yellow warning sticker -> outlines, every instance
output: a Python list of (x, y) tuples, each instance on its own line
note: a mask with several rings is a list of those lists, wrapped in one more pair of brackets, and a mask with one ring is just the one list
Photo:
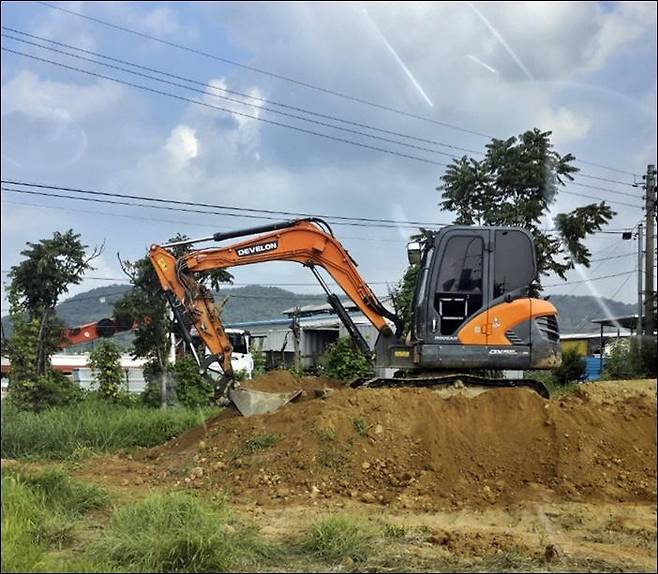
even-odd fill
[(401, 350), (398, 350), (394, 351), (394, 356), (397, 357), (409, 357), (410, 355), (410, 351)]
[(163, 258), (159, 258), (157, 261), (160, 268), (164, 271), (168, 270), (167, 269), (167, 263), (165, 259)]

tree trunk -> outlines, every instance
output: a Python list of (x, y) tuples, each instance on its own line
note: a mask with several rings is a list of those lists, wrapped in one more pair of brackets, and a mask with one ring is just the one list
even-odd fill
[(43, 313), (40, 326), (37, 344), (37, 363), (36, 368), (37, 376), (45, 375), (46, 371), (45, 343), (44, 343), (46, 327), (49, 316), (49, 311), (47, 308)]
[(167, 376), (166, 363), (162, 359), (161, 353), (158, 351), (158, 360), (160, 367), (160, 383), (161, 405), (161, 409), (167, 409)]

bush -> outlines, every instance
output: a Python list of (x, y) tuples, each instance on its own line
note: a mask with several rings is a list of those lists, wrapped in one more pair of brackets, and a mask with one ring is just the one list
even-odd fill
[(221, 504), (204, 502), (187, 493), (175, 492), (163, 495), (152, 495), (141, 502), (124, 507), (115, 511), (108, 529), (92, 549), (92, 553), (123, 571), (166, 572), (226, 572), (242, 566), (255, 556), (268, 550), (253, 529), (229, 525), (229, 514)]
[(353, 347), (352, 340), (348, 337), (344, 337), (329, 345), (321, 361), (324, 373), (330, 377), (341, 379), (347, 381), (360, 377), (366, 376), (372, 373), (372, 366), (369, 360), (360, 352)]
[(628, 379), (648, 377), (655, 378), (657, 364), (655, 339), (648, 337), (643, 339), (641, 347), (637, 338), (631, 341), (621, 340), (615, 342), (608, 347), (609, 353), (605, 358), (603, 377), (607, 379)]
[(78, 385), (61, 372), (50, 370), (44, 375), (32, 380), (16, 381), (10, 381), (9, 394), (14, 404), (20, 409), (38, 412), (53, 406), (64, 406), (74, 403), (83, 397), (83, 393)]
[(211, 404), (214, 393), (213, 387), (207, 379), (199, 373), (198, 367), (195, 361), (191, 358), (184, 358), (169, 366), (169, 371), (175, 383), (175, 392), (178, 402), (182, 405), (189, 408), (206, 407)]
[(72, 406), (51, 408), (39, 413), (19, 410), (11, 400), (3, 400), (1, 411), (2, 420), (1, 453), (3, 458), (33, 458), (62, 459), (88, 452), (111, 452), (121, 449), (137, 447), (148, 447), (163, 443), (191, 427), (201, 424), (214, 410), (191, 410), (175, 408), (165, 410), (136, 407), (126, 408), (91, 395)]
[(123, 371), (120, 365), (121, 353), (117, 345), (110, 341), (103, 340), (90, 352), (89, 364), (98, 387), (98, 391), (101, 396), (108, 399), (117, 399), (122, 393), (122, 388), (124, 380), (124, 376)]
[(552, 378), (556, 384), (567, 384), (571, 382), (582, 380), (585, 376), (586, 368), (586, 360), (580, 355), (576, 349), (569, 349), (562, 352), (562, 361), (561, 366), (552, 370)]

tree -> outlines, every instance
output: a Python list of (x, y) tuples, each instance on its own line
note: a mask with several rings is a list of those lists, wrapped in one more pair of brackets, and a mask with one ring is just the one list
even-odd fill
[[(441, 207), (455, 213), (454, 223), (464, 225), (507, 226), (525, 228), (534, 236), (537, 264), (537, 275), (530, 290), (534, 295), (541, 291), (541, 278), (553, 272), (564, 280), (568, 271), (578, 264), (589, 267), (591, 253), (583, 242), (589, 235), (601, 229), (616, 214), (604, 201), (577, 208), (568, 214), (561, 213), (554, 216), (555, 234), (544, 230), (542, 222), (557, 199), (559, 189), (580, 170), (571, 164), (576, 158), (571, 154), (559, 155), (550, 142), (551, 131), (543, 132), (536, 128), (506, 140), (493, 139), (486, 147), (485, 157), (479, 160), (465, 156), (455, 160), (447, 167), (437, 190), (442, 192)], [(412, 301), (416, 283), (417, 267), (412, 264), (391, 294), (398, 314), (405, 319), (405, 327), (408, 332)], [(412, 239), (432, 240), (434, 232), (422, 231)]]
[[(170, 310), (156, 274), (147, 255), (135, 262), (119, 260), (123, 269), (129, 278), (133, 288), (113, 306), (116, 315), (127, 315), (137, 322), (133, 344), (133, 356), (147, 359), (151, 365), (145, 370), (145, 377), (148, 376), (147, 385), (156, 385), (160, 388), (164, 387), (170, 344), (170, 335), (173, 326), (170, 317)], [(220, 283), (232, 282), (232, 274), (222, 269), (197, 274), (196, 280), (203, 285), (208, 285), (215, 290), (219, 289)], [(175, 246), (172, 250), (175, 257), (181, 257), (190, 251), (190, 245)], [(178, 234), (168, 242), (179, 242), (188, 239), (185, 235)], [(162, 405), (166, 400), (163, 391), (161, 398)]]
[(89, 365), (92, 370), (93, 375), (98, 385), (98, 391), (100, 395), (107, 399), (116, 400), (120, 396), (124, 379), (123, 371), (120, 364), (121, 353), (117, 345), (110, 341), (102, 340), (93, 349), (90, 354)]
[[(28, 248), (22, 251), (23, 261), (10, 269), (8, 276), (10, 280), (8, 295), (13, 330), (6, 347), (12, 366), (10, 379), (14, 393), (20, 393), (22, 386), (26, 393), (23, 401), (36, 407), (35, 401), (39, 394), (39, 381), (45, 384), (52, 373), (49, 372), (50, 356), (59, 348), (61, 341), (62, 324), (55, 315), (55, 308), (61, 296), (67, 292), (71, 285), (79, 284), (87, 270), (93, 269), (90, 262), (102, 253), (103, 246), (94, 248), (89, 256), (86, 252), (88, 246), (81, 244), (80, 235), (70, 230), (64, 233), (55, 232), (52, 238), (42, 240), (37, 243), (27, 242)], [(51, 380), (62, 382), (61, 377), (52, 376)]]
[(442, 192), (441, 207), (456, 213), (455, 223), (469, 225), (495, 225), (521, 227), (530, 231), (534, 236), (538, 268), (538, 276), (534, 287), (541, 290), (541, 277), (553, 273), (565, 280), (566, 272), (578, 264), (588, 267), (591, 254), (583, 242), (588, 235), (599, 230), (616, 214), (604, 201), (577, 208), (568, 214), (560, 213), (553, 219), (558, 235), (542, 230), (542, 221), (557, 198), (560, 186), (573, 179), (573, 174), (580, 170), (571, 164), (576, 159), (571, 153), (562, 156), (555, 151), (550, 141), (551, 131), (543, 132), (535, 128), (515, 137), (504, 140), (494, 139), (486, 147), (485, 157), (480, 161), (464, 156), (450, 164), (441, 178), (442, 185), (436, 188)]

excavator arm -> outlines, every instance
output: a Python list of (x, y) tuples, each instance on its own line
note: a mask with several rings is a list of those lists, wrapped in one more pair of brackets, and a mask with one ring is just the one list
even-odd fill
[[(320, 266), (327, 272), (379, 332), (391, 334), (388, 318), (400, 329), (400, 319), (384, 307), (357, 271), (355, 262), (323, 221), (315, 219), (302, 219), (226, 233), (217, 233), (210, 237), (150, 247), (149, 256), (167, 298), (180, 325), (193, 324), (210, 353), (203, 361), (197, 357), (198, 364), (204, 369), (212, 362), (218, 362), (228, 380), (232, 378), (231, 345), (209, 290), (195, 280), (195, 274), (206, 271), (271, 261), (293, 261), (311, 268), (328, 296), (328, 300), (339, 316), (354, 339), (364, 352), (369, 353), (368, 345), (354, 325), (337, 296), (331, 292), (315, 268)], [(258, 236), (223, 247), (195, 250), (179, 258), (175, 257), (169, 249), (179, 245), (210, 240), (219, 241), (258, 234)]]

